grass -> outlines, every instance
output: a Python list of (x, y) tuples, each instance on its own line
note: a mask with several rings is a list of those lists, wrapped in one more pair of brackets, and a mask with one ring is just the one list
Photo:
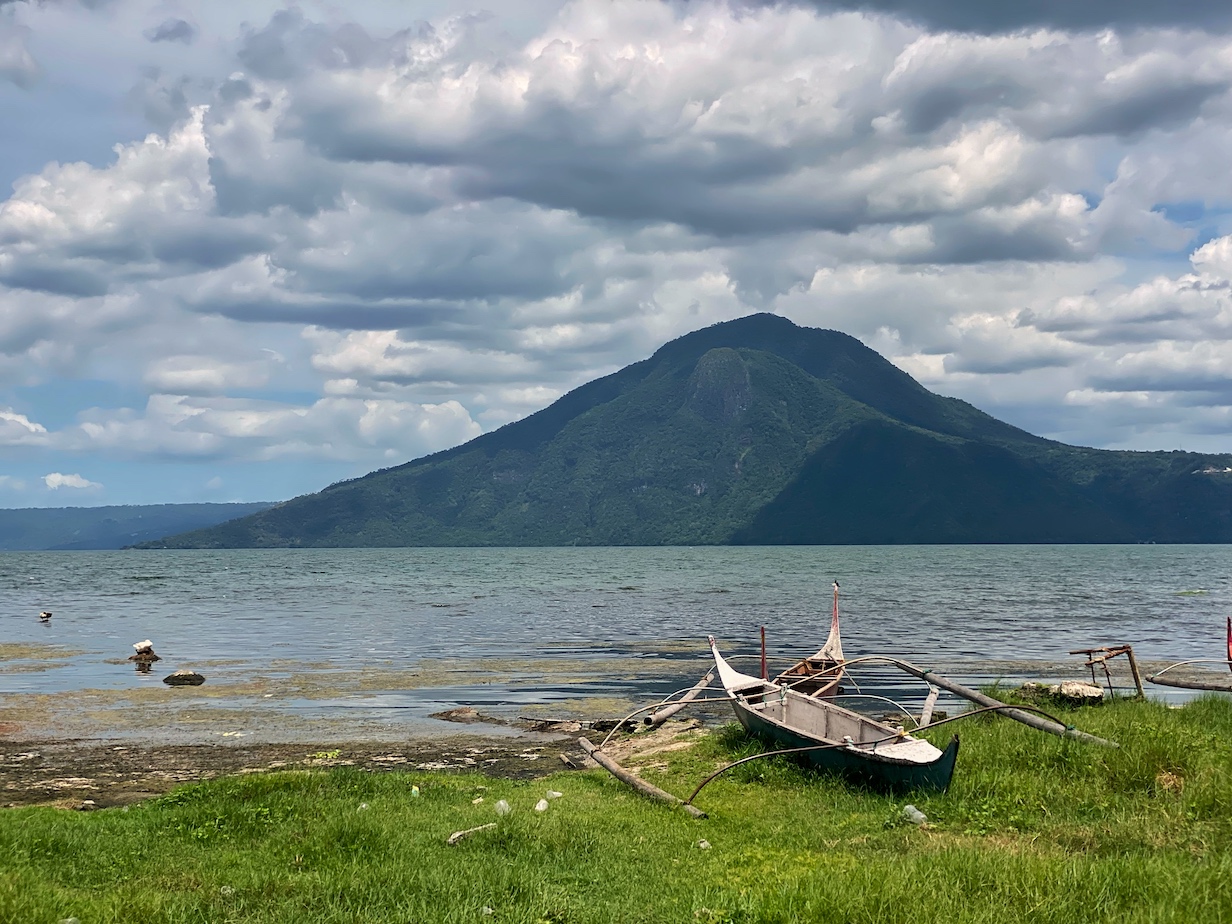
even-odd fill
[[(1121, 742), (1115, 751), (1058, 740), (1004, 719), (984, 717), (958, 724), (964, 739), (953, 786), (947, 794), (883, 795), (862, 791), (780, 760), (755, 761), (715, 780), (697, 800), (712, 816), (703, 821), (645, 800), (599, 770), (527, 782), (429, 773), (368, 773), (353, 769), (243, 776), (184, 787), (152, 803), (90, 813), (20, 808), (0, 813), (0, 921), (38, 924), (76, 917), (84, 924), (184, 922), (655, 922), (948, 922), (1232, 922), (1232, 700), (1199, 698), (1182, 709), (1122, 700), (1072, 716), (1083, 729)], [(686, 794), (716, 765), (760, 749), (732, 725), (685, 751), (656, 756), (647, 777), (672, 792)], [(493, 821), (498, 825), (449, 848), (443, 842), (451, 832)], [(924, 828), (903, 822), (900, 810), (909, 801), (929, 816)], [(565, 794), (541, 814), (531, 808), (549, 788)], [(499, 817), (492, 806), (501, 798), (514, 809)]]

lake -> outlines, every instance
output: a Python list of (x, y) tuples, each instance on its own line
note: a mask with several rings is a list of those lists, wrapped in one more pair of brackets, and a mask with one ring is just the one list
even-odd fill
[[(1144, 663), (1222, 657), (1232, 546), (1019, 546), (277, 550), (0, 553), (0, 690), (9, 713), (72, 702), (72, 715), (43, 712), (50, 731), (136, 733), (125, 722), (126, 710), (154, 704), (202, 734), (246, 734), (258, 715), (266, 734), (304, 734), (314, 721), (344, 722), (358, 733), (432, 729), (431, 714), (466, 704), (495, 717), (617, 714), (695, 681), (709, 664), (704, 637), (712, 632), (731, 655), (755, 656), (762, 625), (772, 657), (795, 658), (816, 650), (828, 630), (832, 580), (839, 580), (845, 654), (890, 653), (970, 685), (1087, 674), (1074, 649), (1129, 643)], [(888, 668), (871, 672), (861, 689), (912, 703), (922, 692)], [(195, 692), (165, 688), (160, 677), (180, 667), (195, 668), (209, 677)], [(149, 638), (163, 659), (143, 676), (126, 661), (134, 642)], [(1151, 696), (1178, 700), (1184, 693), (1149, 686)], [(54, 611), (49, 625), (39, 623), (39, 610)]]

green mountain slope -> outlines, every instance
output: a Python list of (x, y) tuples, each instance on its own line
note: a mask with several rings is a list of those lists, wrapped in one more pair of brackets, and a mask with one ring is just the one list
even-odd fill
[(837, 332), (804, 328), (765, 313), (713, 326), (671, 342), (643, 361), (577, 389), (534, 415), (452, 449), (286, 502), (250, 517), (147, 545), (163, 547), (809, 543), (1232, 541), (1232, 457), (1174, 453), (1127, 453), (1064, 446), (1005, 424), (963, 402), (935, 395), (854, 338)]

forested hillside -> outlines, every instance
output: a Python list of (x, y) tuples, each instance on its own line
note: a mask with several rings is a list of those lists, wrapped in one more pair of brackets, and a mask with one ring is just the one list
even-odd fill
[(1232, 457), (1172, 452), (1115, 452), (1068, 446), (1014, 428), (961, 401), (933, 394), (858, 340), (839, 332), (798, 327), (784, 318), (763, 313), (706, 328), (668, 343), (648, 359), (580, 387), (542, 411), (454, 448), (301, 497), (243, 519), (150, 543), (157, 547), (809, 543), (1128, 542), (1232, 542)]
[(50, 508), (0, 509), (0, 550), (115, 549), (160, 537), (171, 533), (211, 526), (269, 508), (271, 503), (178, 504)]

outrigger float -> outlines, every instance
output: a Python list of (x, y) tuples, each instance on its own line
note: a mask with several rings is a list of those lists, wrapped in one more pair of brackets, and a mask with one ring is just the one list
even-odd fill
[(1227, 620), (1227, 659), (1194, 659), (1174, 663), (1147, 677), (1148, 682), (1178, 688), (1194, 690), (1232, 693), (1232, 682), (1219, 682), (1193, 679), (1179, 676), (1165, 677), (1164, 674), (1177, 668), (1197, 664), (1225, 664), (1232, 671), (1232, 615)]

